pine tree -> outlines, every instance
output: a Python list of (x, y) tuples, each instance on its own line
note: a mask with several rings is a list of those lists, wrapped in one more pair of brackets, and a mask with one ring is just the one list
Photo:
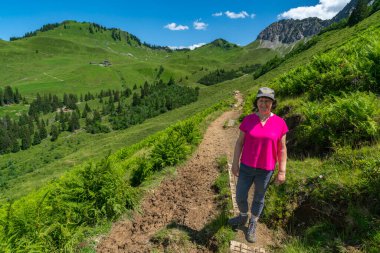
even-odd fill
[(167, 84), (168, 84), (168, 86), (174, 85), (175, 83), (173, 77), (170, 77), (170, 78)]
[(59, 136), (59, 132), (58, 128), (54, 123), (51, 127), (51, 131), (50, 133), (51, 137), (51, 141), (53, 141), (57, 140), (58, 136)]
[(10, 104), (14, 103), (14, 94), (12, 88), (10, 86), (6, 86), (4, 90), (4, 103), (6, 104)]
[(117, 90), (114, 94), (114, 96), (113, 101), (116, 102), (120, 101), (120, 92)]
[(93, 121), (95, 122), (99, 121), (100, 122), (101, 121), (101, 117), (100, 113), (96, 110), (94, 110), (93, 115)]
[(33, 141), (32, 145), (37, 145), (41, 143), (41, 140), (39, 132), (35, 132), (34, 134)]
[(60, 131), (66, 131), (67, 130), (67, 126), (66, 121), (64, 121), (60, 123), (60, 129), (61, 127)]
[(14, 100), (16, 104), (19, 104), (21, 102), (22, 98), (18, 90), (18, 88), (15, 89)]
[(69, 96), (65, 93), (64, 92), (63, 103), (66, 107), (67, 107), (69, 103)]
[(11, 138), (12, 145), (11, 148), (11, 152), (15, 153), (19, 151), (20, 150), (20, 146), (18, 141), (17, 138), (13, 137), (14, 138)]
[(138, 96), (137, 92), (135, 92), (133, 93), (132, 102), (132, 106), (137, 106), (139, 105), (141, 101), (139, 96)]
[(11, 150), (11, 137), (10, 139), (9, 134), (5, 127), (1, 125), (0, 128), (0, 154), (2, 154), (9, 153)]
[(57, 95), (53, 95), (52, 98), (51, 106), (52, 108), (52, 112), (56, 111), (57, 108), (61, 107), (61, 102), (60, 104), (59, 99)]
[(39, 131), (40, 139), (42, 140), (46, 138), (47, 138), (47, 134), (48, 136), (45, 123), (42, 119), (41, 122), (39, 126)]
[(126, 90), (124, 91), (124, 95), (127, 99), (132, 93), (132, 90), (130, 88), (126, 88)]
[(77, 112), (73, 111), (75, 112), (72, 112), (69, 122), (69, 131), (73, 132), (78, 129), (80, 128), (79, 117), (77, 113)]
[(31, 145), (31, 135), (29, 129), (30, 128), (26, 125), (25, 124), (22, 128), (21, 133), (21, 149), (24, 150), (28, 149)]
[(117, 114), (120, 114), (122, 111), (122, 106), (119, 100), (118, 105), (116, 110)]
[(4, 106), (4, 98), (3, 91), (0, 86), (0, 106)]

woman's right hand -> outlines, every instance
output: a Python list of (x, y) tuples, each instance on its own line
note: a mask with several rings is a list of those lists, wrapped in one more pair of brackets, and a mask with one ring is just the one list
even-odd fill
[(238, 164), (233, 163), (232, 166), (232, 170), (233, 176), (234, 174), (237, 178), (239, 175), (239, 171), (240, 169)]

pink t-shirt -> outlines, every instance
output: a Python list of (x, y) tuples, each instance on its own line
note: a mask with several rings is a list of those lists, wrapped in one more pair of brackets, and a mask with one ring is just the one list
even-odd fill
[(257, 114), (251, 114), (246, 116), (240, 126), (240, 130), (245, 133), (245, 137), (241, 159), (241, 163), (251, 167), (267, 170), (274, 170), (276, 165), (278, 145), (282, 137), (288, 132), (288, 128), (284, 120), (280, 117), (274, 114), (271, 115), (263, 127)]

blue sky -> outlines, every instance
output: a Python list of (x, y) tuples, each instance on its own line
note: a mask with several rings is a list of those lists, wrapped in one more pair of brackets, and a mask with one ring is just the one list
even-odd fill
[(194, 0), (190, 1), (154, 0), (136, 0), (132, 1), (100, 0), (75, 0), (55, 1), (51, 0), (35, 1), (2, 0), (0, 11), (0, 39), (7, 40), (12, 36), (22, 36), (27, 32), (36, 30), (45, 24), (70, 20), (94, 22), (109, 28), (114, 27), (132, 33), (147, 43), (164, 46), (181, 47), (188, 47), (210, 42), (215, 39), (222, 38), (239, 45), (246, 45), (255, 40), (259, 32), (270, 24), (283, 18), (291, 18), (298, 19), (315, 16), (325, 19), (331, 18), (351, 0), (217, 0)]

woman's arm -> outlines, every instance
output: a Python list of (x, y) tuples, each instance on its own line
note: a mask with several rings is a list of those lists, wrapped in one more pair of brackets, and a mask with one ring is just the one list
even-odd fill
[(284, 135), (281, 139), (279, 144), (278, 153), (279, 169), (277, 177), (275, 181), (276, 184), (281, 184), (285, 182), (286, 176), (286, 172), (287, 154), (286, 139), (286, 135)]
[(245, 134), (243, 131), (240, 131), (240, 134), (237, 140), (235, 145), (233, 161), (232, 166), (232, 173), (236, 176), (238, 176), (239, 175), (240, 161), (241, 154), (244, 142)]

